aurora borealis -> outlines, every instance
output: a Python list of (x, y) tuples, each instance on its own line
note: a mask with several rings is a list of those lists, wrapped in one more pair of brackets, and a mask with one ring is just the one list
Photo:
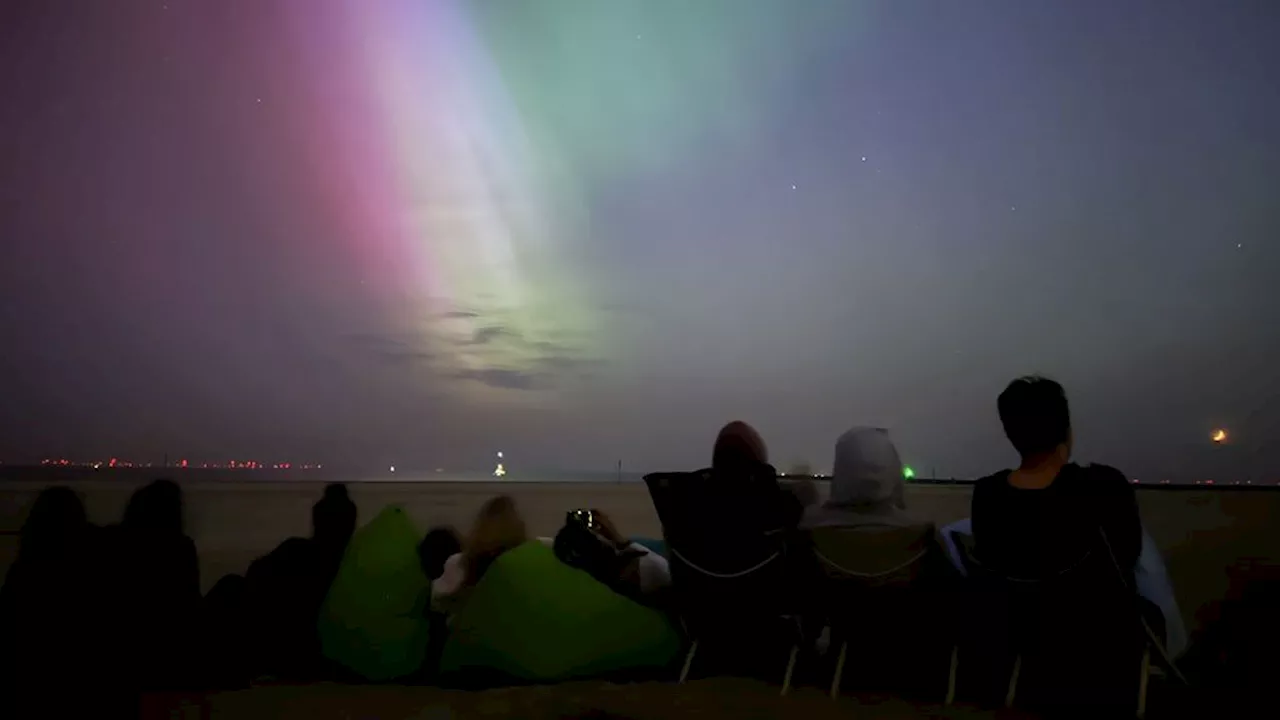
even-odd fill
[(1221, 462), (1202, 448), (1213, 427), (1231, 427), (1237, 466), (1259, 475), (1280, 469), (1265, 440), (1280, 430), (1280, 365), (1265, 328), (1276, 327), (1280, 94), (1272, 78), (1277, 11), (1267, 3), (857, 2), (853, 0), (123, 0), (108, 3), (18, 1), (0, 8), (0, 336), (3, 340), (0, 459), (109, 453), (316, 457), (340, 466), (487, 466), (496, 447), (507, 449), (511, 467), (610, 468), (619, 457), (638, 469), (699, 464), (720, 423), (739, 416), (760, 427), (781, 465), (800, 459), (824, 468), (835, 436), (852, 424), (887, 425), (916, 470), (971, 475), (1009, 459), (994, 413), (994, 394), (1013, 375), (1041, 371), (1062, 380), (1071, 396), (1081, 452), (1134, 473), (1181, 478)]

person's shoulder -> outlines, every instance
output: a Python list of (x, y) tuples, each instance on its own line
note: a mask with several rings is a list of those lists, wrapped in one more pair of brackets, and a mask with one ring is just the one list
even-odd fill
[(1123, 472), (1114, 467), (1101, 464), (1088, 464), (1081, 466), (1075, 466), (1076, 475), (1093, 486), (1113, 490), (1127, 489), (1131, 491), (1132, 487), (1130, 482)]
[(1005, 469), (980, 478), (974, 481), (974, 492), (987, 492), (1004, 488), (1008, 486), (1008, 480), (1011, 470)]

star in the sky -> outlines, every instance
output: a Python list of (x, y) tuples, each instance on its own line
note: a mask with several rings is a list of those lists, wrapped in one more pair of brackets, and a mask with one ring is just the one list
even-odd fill
[(796, 190), (797, 189), (797, 185), (796, 184), (792, 184), (791, 187), (792, 190)]

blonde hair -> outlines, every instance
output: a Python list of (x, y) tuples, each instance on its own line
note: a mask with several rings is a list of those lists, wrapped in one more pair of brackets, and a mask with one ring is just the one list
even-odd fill
[(526, 527), (513, 498), (505, 494), (490, 499), (479, 510), (463, 547), (463, 558), (465, 566), (465, 585), (473, 585), (479, 581), (492, 563), (503, 553), (524, 543), (528, 538)]

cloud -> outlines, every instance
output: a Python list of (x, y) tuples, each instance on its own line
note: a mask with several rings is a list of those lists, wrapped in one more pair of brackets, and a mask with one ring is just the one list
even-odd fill
[(526, 391), (537, 389), (543, 385), (545, 378), (543, 374), (534, 372), (527, 372), (502, 368), (485, 368), (476, 370), (465, 370), (455, 373), (454, 377), (458, 379), (475, 381), (494, 388)]
[(488, 326), (478, 328), (474, 331), (471, 340), (464, 344), (477, 345), (485, 345), (499, 339), (508, 339), (515, 344), (524, 344), (523, 338), (518, 333), (509, 330), (501, 326)]
[(359, 351), (371, 355), (380, 360), (394, 364), (401, 364), (419, 362), (429, 362), (435, 359), (436, 355), (421, 348), (419, 337), (405, 333), (356, 333), (347, 336), (347, 340), (353, 344)]
[(452, 310), (441, 313), (439, 317), (449, 319), (472, 319), (479, 318), (480, 314), (472, 311), (459, 309), (457, 310)]
[(362, 332), (347, 335), (345, 339), (352, 344), (361, 349), (375, 351), (408, 347), (413, 338), (407, 334), (388, 333)]
[(381, 359), (391, 364), (431, 363), (436, 357), (434, 354), (423, 351), (389, 351), (378, 353)]

